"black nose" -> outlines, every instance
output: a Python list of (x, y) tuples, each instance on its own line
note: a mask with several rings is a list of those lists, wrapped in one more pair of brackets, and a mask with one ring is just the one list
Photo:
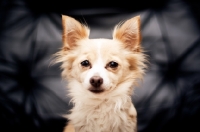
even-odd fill
[(94, 76), (90, 78), (90, 83), (93, 87), (97, 88), (100, 87), (103, 82), (103, 78), (102, 78), (99, 76)]

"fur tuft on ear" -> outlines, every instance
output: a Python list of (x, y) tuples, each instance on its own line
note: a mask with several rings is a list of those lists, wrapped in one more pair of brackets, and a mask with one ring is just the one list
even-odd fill
[(62, 19), (63, 33), (63, 48), (64, 50), (68, 50), (74, 47), (75, 45), (76, 47), (77, 41), (78, 41), (82, 39), (87, 38), (89, 37), (89, 33), (90, 31), (88, 27), (82, 24), (73, 18), (70, 17), (65, 15), (62, 15)]
[(113, 35), (113, 39), (116, 39), (120, 41), (124, 44), (125, 48), (126, 48), (132, 51), (139, 52), (140, 52), (140, 44), (141, 40), (140, 27), (140, 16), (135, 16), (137, 17), (134, 17), (128, 20), (123, 23), (118, 24), (114, 29)]

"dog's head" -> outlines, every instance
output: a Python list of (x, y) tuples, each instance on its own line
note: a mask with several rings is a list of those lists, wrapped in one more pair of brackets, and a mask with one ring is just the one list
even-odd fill
[(89, 28), (83, 25), (73, 18), (62, 15), (63, 31), (63, 46), (62, 50), (58, 54), (58, 62), (62, 62), (62, 70), (63, 68), (62, 76), (67, 79), (69, 84), (69, 88), (73, 91), (73, 89), (79, 89), (79, 91), (86, 91), (98, 96), (99, 95), (105, 93), (114, 93), (111, 91), (115, 91), (115, 94), (119, 93), (129, 93), (132, 89), (132, 85), (136, 84), (136, 80), (142, 78), (144, 72), (145, 64), (145, 57), (143, 53), (140, 44), (141, 37), (140, 34), (140, 17), (138, 16), (128, 20), (116, 26), (113, 33), (113, 39), (89, 39)]

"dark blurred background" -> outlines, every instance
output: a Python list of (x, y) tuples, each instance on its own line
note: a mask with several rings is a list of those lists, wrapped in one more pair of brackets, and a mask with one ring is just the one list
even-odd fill
[(59, 64), (51, 65), (53, 59), (52, 55), (58, 51), (62, 45), (61, 35), (62, 31), (61, 22), (61, 14), (69, 15), (90, 26), (91, 30), (90, 38), (95, 38), (100, 37), (111, 38), (113, 27), (121, 21), (137, 15), (141, 16), (142, 45), (149, 56), (150, 64), (141, 87), (135, 89), (135, 93), (133, 96), (133, 101), (136, 107), (138, 114), (138, 132), (200, 132), (199, 120), (200, 118), (200, 2), (188, 0), (144, 0), (130, 1), (126, 0), (120, 1), (106, 1), (108, 0), (95, 1), (83, 0), (85, 1), (43, 0), (1, 0), (0, 3), (0, 132), (22, 131), (31, 132), (62, 132), (67, 120), (62, 117), (71, 107), (67, 94), (65, 81), (61, 79), (60, 74)]

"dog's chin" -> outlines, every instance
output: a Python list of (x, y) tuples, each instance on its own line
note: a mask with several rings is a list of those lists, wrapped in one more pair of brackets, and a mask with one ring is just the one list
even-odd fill
[(88, 89), (88, 90), (93, 93), (95, 94), (99, 94), (104, 92), (105, 90), (102, 88), (92, 88), (94, 87)]

